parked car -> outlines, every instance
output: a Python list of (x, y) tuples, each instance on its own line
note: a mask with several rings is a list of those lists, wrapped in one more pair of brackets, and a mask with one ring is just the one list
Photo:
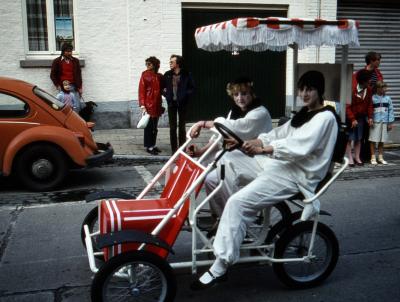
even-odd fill
[(92, 130), (94, 123), (86, 122), (68, 106), (60, 102), (52, 95), (36, 86), (20, 80), (0, 76), (0, 175), (4, 176), (15, 175), (24, 186), (35, 191), (47, 191), (55, 188), (63, 182), (70, 168), (97, 166), (112, 158), (114, 151), (110, 144), (96, 143), (92, 136)]

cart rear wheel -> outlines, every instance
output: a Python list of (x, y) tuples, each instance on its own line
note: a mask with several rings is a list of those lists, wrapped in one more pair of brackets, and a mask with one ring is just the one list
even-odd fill
[[(88, 225), (89, 231), (91, 233), (97, 232), (99, 230), (98, 217), (98, 206), (96, 206), (90, 211), (84, 219), (81, 226), (81, 238), (83, 246), (86, 248), (85, 238), (84, 225)], [(97, 247), (96, 242), (92, 239), (93, 252), (100, 252), (101, 250)], [(103, 256), (96, 255), (95, 257), (100, 260), (104, 260)]]
[(114, 257), (104, 264), (96, 274), (93, 281), (91, 289), (91, 297), (92, 301), (101, 302), (124, 301), (173, 301), (176, 291), (176, 280), (171, 267), (165, 260), (152, 253), (144, 251), (135, 251), (121, 254)]
[[(326, 279), (331, 273), (335, 267), (338, 260), (339, 252), (339, 245), (336, 237), (332, 230), (322, 223), (318, 223), (312, 254), (314, 257), (310, 261), (294, 262), (274, 263), (273, 268), (279, 279), (285, 284), (290, 287), (299, 288), (311, 287), (317, 285)], [(312, 233), (313, 223), (312, 221), (298, 223), (290, 227), (276, 243), (275, 258), (279, 259), (288, 258), (300, 258), (307, 255)]]
[(281, 224), (286, 225), (290, 223), (291, 211), (288, 205), (284, 202), (280, 202), (275, 204), (269, 209), (263, 210), (258, 213), (256, 219), (253, 224), (250, 225), (247, 231), (248, 235), (254, 240), (258, 240), (262, 235), (263, 241), (272, 229), (274, 225)]
[(287, 229), (289, 227), (296, 222), (301, 218), (302, 211), (296, 211), (298, 212), (291, 213), (286, 220), (282, 220), (277, 223), (271, 224), (272, 226), (266, 237), (265, 243), (269, 244), (278, 240)]

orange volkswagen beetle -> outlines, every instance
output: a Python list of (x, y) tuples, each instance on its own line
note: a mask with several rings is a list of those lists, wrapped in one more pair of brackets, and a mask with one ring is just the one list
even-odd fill
[(4, 77), (0, 77), (0, 175), (5, 176), (15, 174), (18, 178), (27, 188), (37, 191), (47, 191), (59, 186), (64, 180), (69, 168), (85, 167), (98, 165), (113, 157), (113, 149), (110, 144), (101, 144), (94, 141), (91, 132), (94, 123), (87, 123), (69, 107), (58, 101), (55, 97), (36, 86), (19, 80)]

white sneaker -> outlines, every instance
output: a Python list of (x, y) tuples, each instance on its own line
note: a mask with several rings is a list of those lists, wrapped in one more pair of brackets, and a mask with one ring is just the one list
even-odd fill
[(302, 221), (306, 221), (313, 217), (314, 215), (319, 213), (320, 209), (320, 204), (319, 200), (315, 200), (311, 203), (306, 204), (302, 212), (301, 219)]
[(386, 165), (389, 163), (386, 161), (382, 158), (381, 158), (379, 159), (378, 160), (379, 165), (380, 164)]

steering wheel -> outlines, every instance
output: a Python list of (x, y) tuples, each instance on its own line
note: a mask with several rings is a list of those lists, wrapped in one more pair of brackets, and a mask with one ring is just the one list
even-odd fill
[(231, 147), (229, 148), (225, 148), (225, 144), (224, 147), (227, 151), (232, 151), (236, 149), (241, 148), (244, 142), (243, 141), (241, 138), (224, 125), (220, 123), (216, 122), (214, 122), (214, 126), (223, 137), (223, 138), (227, 139), (231, 138), (235, 140), (237, 143)]

